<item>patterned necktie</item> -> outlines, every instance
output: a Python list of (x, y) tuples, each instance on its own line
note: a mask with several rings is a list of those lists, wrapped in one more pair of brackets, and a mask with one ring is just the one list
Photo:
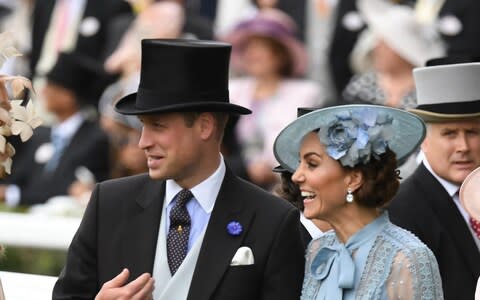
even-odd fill
[(471, 217), (469, 219), (471, 228), (472, 228), (478, 238), (480, 238), (480, 222), (477, 220)]
[[(477, 238), (480, 238), (480, 221), (477, 220), (471, 217), (469, 217), (469, 224), (471, 228), (475, 234)], [(459, 201), (459, 194), (460, 190), (456, 190), (458, 191), (453, 195), (454, 200)]]
[(174, 275), (185, 258), (186, 257), (191, 223), (190, 217), (186, 207), (187, 202), (193, 197), (192, 193), (188, 190), (184, 189), (177, 196), (175, 204), (170, 212), (170, 226), (167, 238), (167, 252), (168, 262), (172, 276)]

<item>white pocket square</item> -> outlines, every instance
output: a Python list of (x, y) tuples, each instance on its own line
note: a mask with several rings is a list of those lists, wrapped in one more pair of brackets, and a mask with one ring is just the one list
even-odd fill
[(230, 264), (230, 266), (254, 265), (254, 258), (252, 250), (248, 247), (244, 246), (238, 249), (235, 254)]

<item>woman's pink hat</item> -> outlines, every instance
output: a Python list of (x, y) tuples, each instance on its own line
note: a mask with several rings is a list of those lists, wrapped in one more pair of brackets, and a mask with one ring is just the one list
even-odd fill
[(459, 196), (461, 202), (463, 206), (469, 215), (471, 217), (477, 220), (480, 220), (480, 167), (478, 167), (469, 174), (463, 182), (460, 189)]
[(296, 25), (292, 18), (278, 9), (264, 9), (258, 12), (256, 16), (248, 20), (239, 23), (231, 32), (221, 39), (232, 44), (232, 63), (241, 69), (240, 59), (247, 41), (253, 36), (262, 36), (271, 38), (277, 41), (287, 49), (292, 59), (293, 65), (293, 71), (294, 75), (304, 75), (307, 65), (307, 52), (301, 42), (295, 37), (296, 29)]

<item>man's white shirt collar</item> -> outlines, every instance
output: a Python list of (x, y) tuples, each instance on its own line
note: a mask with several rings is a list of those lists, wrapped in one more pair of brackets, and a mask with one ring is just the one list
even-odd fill
[[(218, 167), (215, 172), (206, 179), (194, 187), (190, 189), (194, 197), (198, 202), (204, 211), (208, 213), (211, 213), (217, 197), (225, 175), (226, 167), (222, 156), (220, 153), (220, 163)], [(170, 202), (172, 202), (174, 198), (183, 188), (178, 185), (174, 180), (168, 179), (166, 182), (166, 187), (165, 198), (167, 202), (166, 205), (168, 206)]]
[(81, 112), (77, 112), (77, 113), (67, 119), (61, 123), (57, 124), (59, 125), (52, 126), (52, 134), (55, 134), (67, 139), (71, 138), (77, 131), (83, 122), (84, 120), (83, 114)]
[(304, 216), (303, 212), (301, 212), (300, 215), (300, 221), (303, 225), (312, 238), (312, 240), (316, 239), (320, 237), (324, 234), (314, 223), (312, 220), (308, 219)]
[(423, 162), (425, 166), (428, 170), (440, 183), (451, 197), (453, 198), (459, 189), (460, 187), (442, 178), (435, 173), (432, 168), (425, 156), (423, 160)]

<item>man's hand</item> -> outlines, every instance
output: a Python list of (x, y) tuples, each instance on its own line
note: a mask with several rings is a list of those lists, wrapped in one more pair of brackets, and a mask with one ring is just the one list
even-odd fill
[(95, 300), (108, 300), (112, 299), (119, 300), (152, 300), (153, 298), (152, 294), (154, 287), (154, 280), (149, 273), (145, 273), (141, 275), (133, 281), (125, 285), (128, 279), (130, 273), (128, 269), (124, 269), (121, 273), (111, 280), (105, 283), (96, 297)]

